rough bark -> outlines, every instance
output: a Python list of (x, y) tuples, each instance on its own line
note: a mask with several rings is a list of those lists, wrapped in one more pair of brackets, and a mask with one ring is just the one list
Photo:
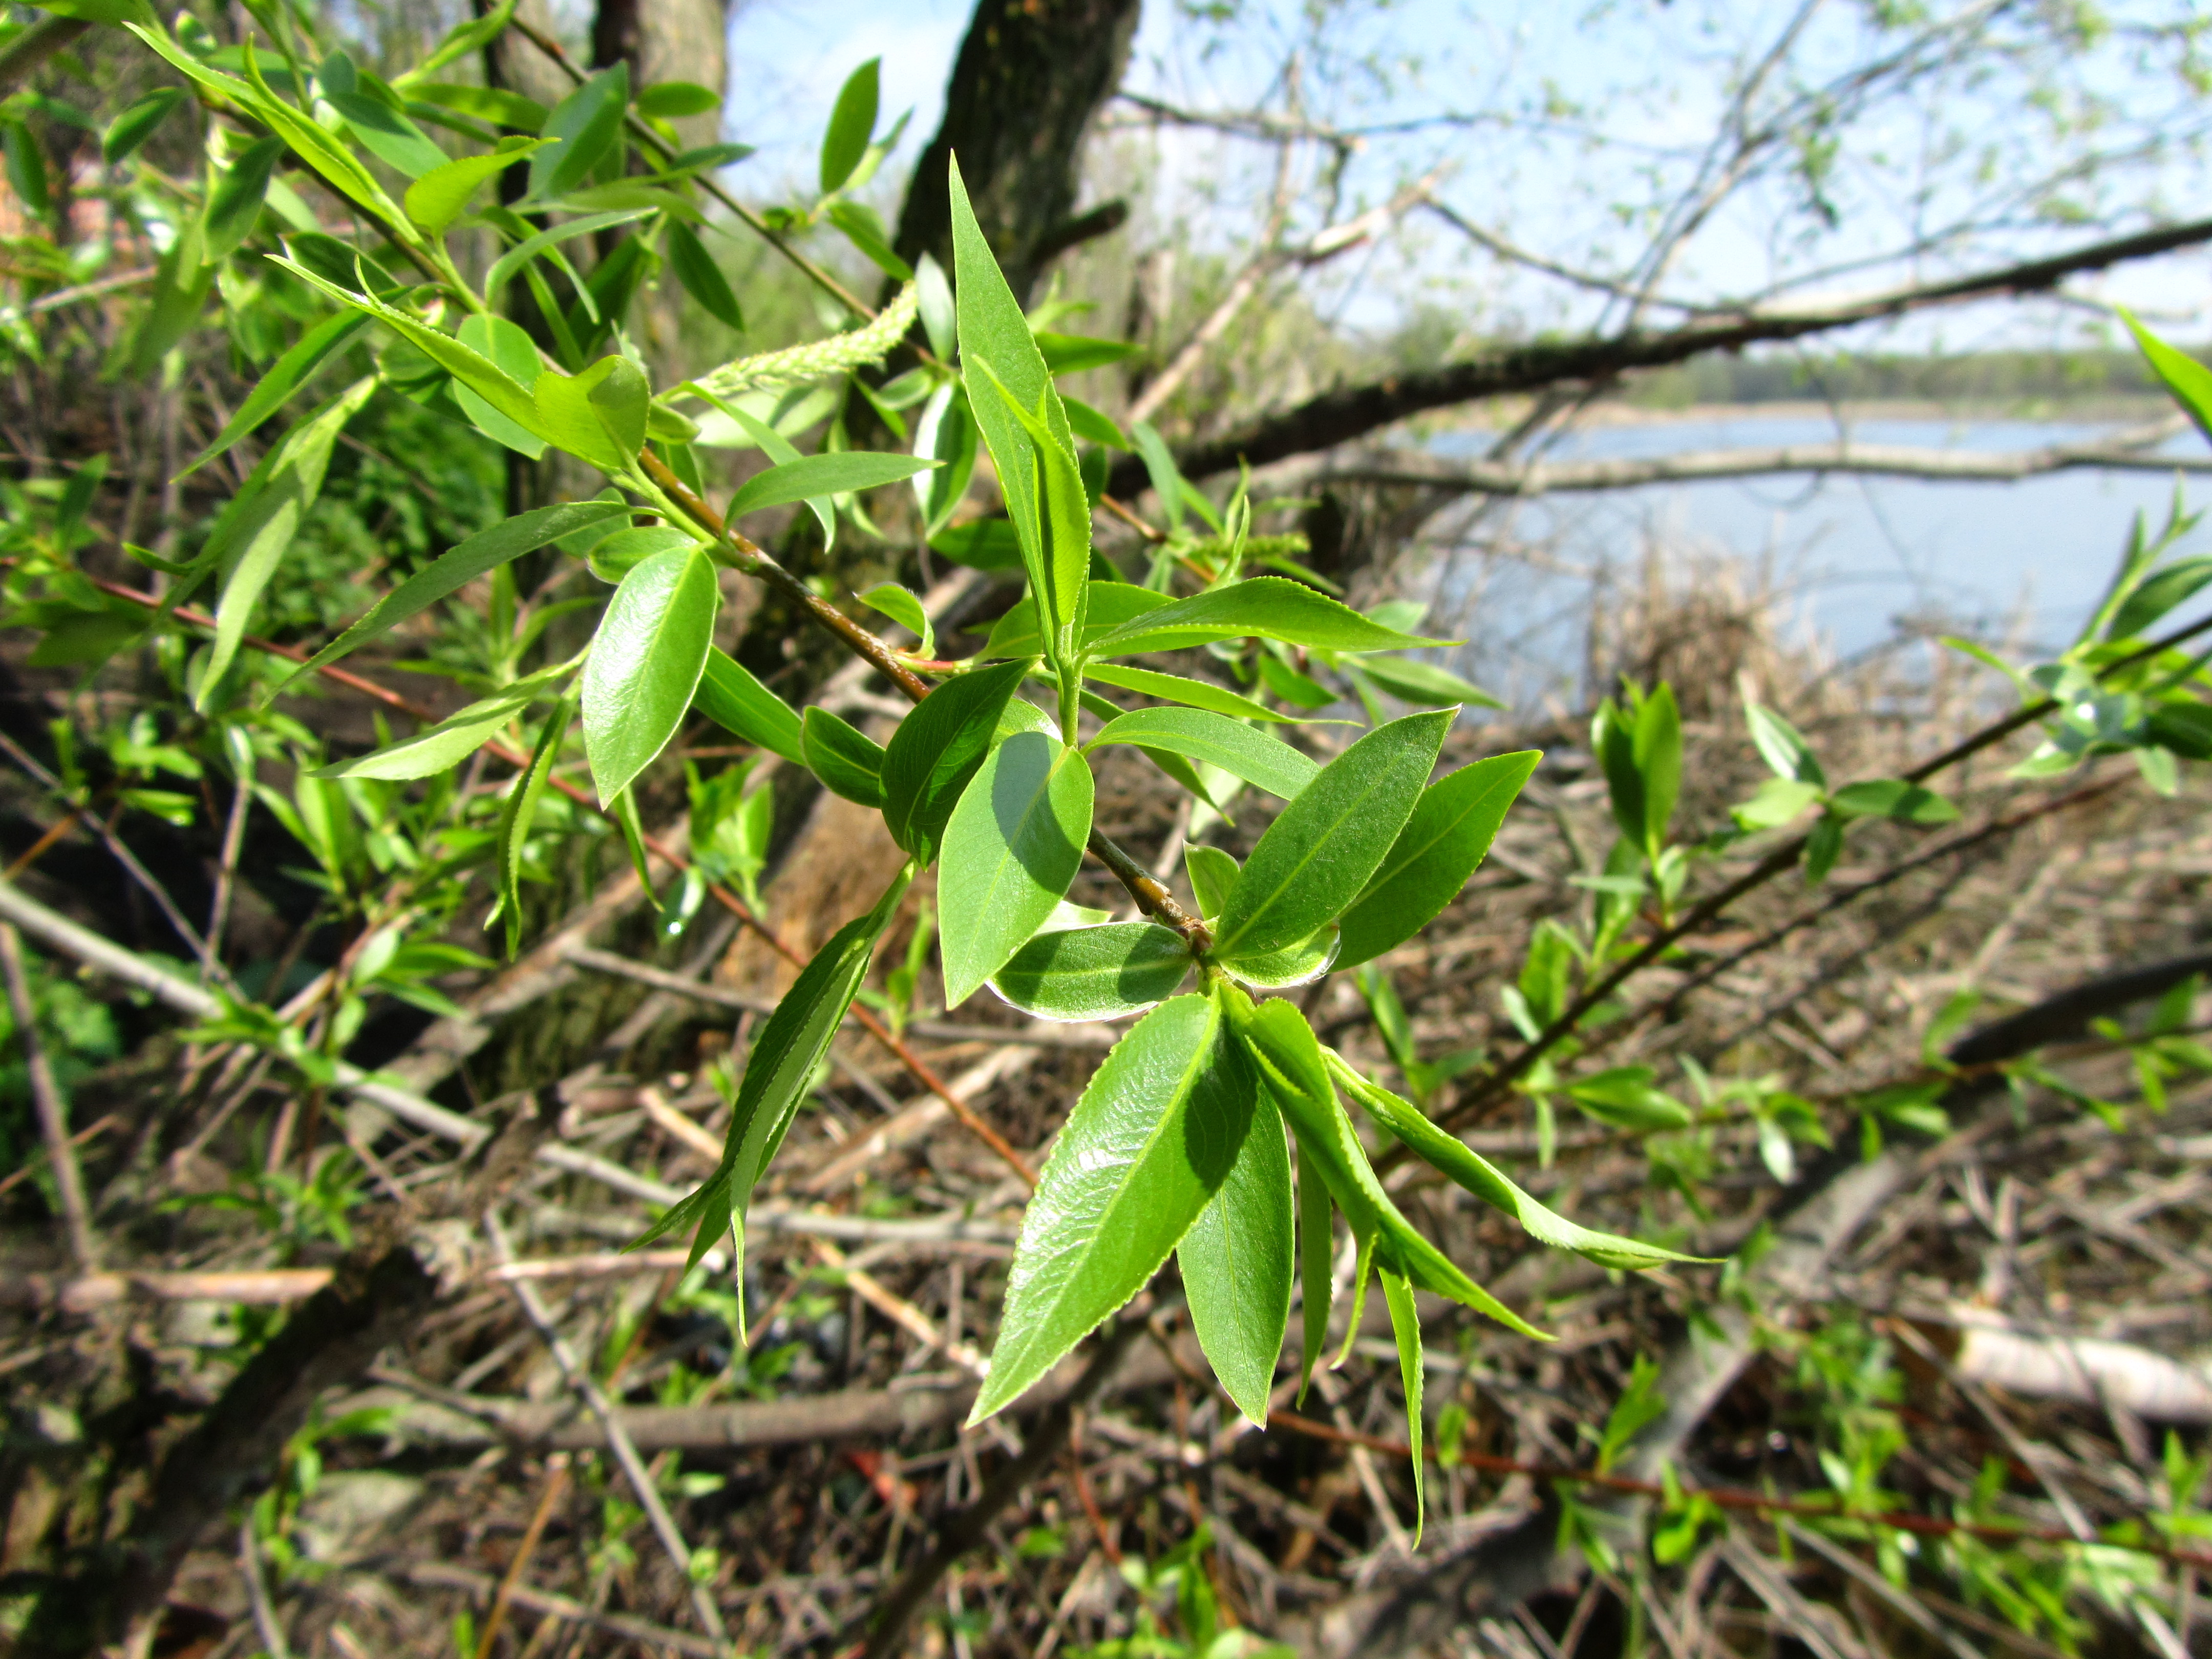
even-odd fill
[[(719, 93), (726, 88), (728, 0), (599, 0), (592, 35), (592, 59), (594, 69), (627, 61), (635, 88), (678, 80), (700, 84)], [(692, 146), (714, 142), (720, 132), (719, 112), (674, 122), (686, 145)]]
[(1138, 0), (980, 0), (952, 70), (943, 123), (921, 158), (899, 222), (896, 246), (909, 262), (927, 250), (951, 270), (948, 162), (956, 154), (980, 222), (1017, 296), (1025, 300), (1049, 255), (1069, 245), (1066, 231), (1077, 198), (1079, 151), (1097, 108), (1119, 84), (1139, 11)]

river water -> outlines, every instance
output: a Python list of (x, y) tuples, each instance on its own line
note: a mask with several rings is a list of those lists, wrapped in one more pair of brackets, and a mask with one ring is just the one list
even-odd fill
[[(2173, 474), (2079, 470), (2011, 483), (1944, 482), (1881, 477), (1791, 475), (1574, 493), (1492, 505), (1471, 540), (1477, 550), (1446, 574), (1444, 595), (1472, 599), (1459, 627), (1469, 641), (1454, 665), (1525, 708), (1553, 693), (1574, 696), (1595, 574), (1632, 582), (1652, 550), (1686, 569), (1741, 560), (1745, 586), (1773, 594), (1784, 635), (1815, 635), (1834, 656), (1854, 657), (1900, 636), (1956, 632), (2025, 653), (2069, 642), (2103, 593), (2136, 512), (2162, 526), (2174, 491)], [(1840, 432), (1832, 414), (1748, 408), (1585, 426), (1547, 452), (1549, 460), (1662, 455), (1687, 451), (1835, 442)], [(2146, 418), (2120, 421), (1868, 417), (1850, 422), (1853, 441), (1992, 453), (2094, 439)], [(1437, 454), (1478, 456), (1492, 441), (1490, 433), (1460, 430), (1431, 441)], [(2193, 477), (2184, 486), (2192, 505), (2212, 504), (2212, 478)], [(2174, 440), (2171, 453), (2203, 453), (2203, 439), (2191, 432)], [(2212, 516), (2182, 547), (2212, 551)]]

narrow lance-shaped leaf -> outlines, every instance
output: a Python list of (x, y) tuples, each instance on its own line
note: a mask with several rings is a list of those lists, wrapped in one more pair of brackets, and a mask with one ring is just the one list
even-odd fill
[(719, 593), (712, 561), (696, 548), (672, 550), (635, 566), (616, 592), (593, 641), (581, 688), (586, 756), (602, 802), (611, 800), (658, 755), (677, 730), (690, 704), (710, 647)]
[(938, 887), (946, 1007), (956, 1007), (1001, 969), (1058, 906), (1079, 866), (1091, 824), (1094, 785), (1084, 757), (1042, 733), (1026, 731), (1008, 738), (990, 752), (960, 797), (945, 827)]
[(1402, 1386), (1406, 1399), (1413, 1479), (1416, 1498), (1416, 1525), (1413, 1544), (1418, 1548), (1425, 1523), (1424, 1413), (1423, 1396), (1424, 1360), (1419, 1317), (1413, 1286), (1407, 1279), (1384, 1265), (1378, 1271), (1400, 1358)]
[(1334, 1049), (1323, 1050), (1333, 1079), (1411, 1151), (1474, 1194), (1516, 1219), (1530, 1236), (1548, 1245), (1573, 1251), (1608, 1269), (1644, 1270), (1673, 1262), (1694, 1262), (1705, 1260), (1583, 1227), (1547, 1209), (1455, 1137), (1431, 1121), (1414, 1105), (1362, 1076)]
[(1255, 1079), (1239, 1047), (1231, 1040), (1218, 998), (1190, 994), (1171, 1000), (1146, 1016), (1106, 1055), (1057, 1139), (1027, 1211), (1009, 1275), (998, 1340), (969, 1422), (980, 1422), (1018, 1399), (1085, 1335), (1144, 1287), (1226, 1179), (1253, 1122)]
[(1188, 945), (1178, 933), (1153, 921), (1135, 921), (1040, 932), (1022, 946), (990, 982), (1003, 1000), (1039, 1018), (1066, 1022), (1119, 1018), (1146, 1012), (1176, 992), (1194, 965)]
[(1308, 757), (1277, 738), (1223, 714), (1196, 708), (1147, 708), (1127, 713), (1110, 721), (1086, 744), (1086, 749), (1119, 744), (1166, 750), (1190, 759), (1207, 762), (1285, 800), (1295, 799), (1322, 769)]
[(1228, 584), (1149, 611), (1103, 635), (1085, 647), (1090, 655), (1103, 657), (1142, 654), (1249, 635), (1316, 648), (1357, 653), (1451, 643), (1405, 635), (1376, 622), (1309, 587), (1281, 577), (1267, 576)]
[(522, 424), (554, 445), (609, 472), (620, 473), (630, 468), (645, 441), (652, 394), (642, 370), (627, 356), (611, 354), (572, 377), (550, 369), (538, 375), (531, 390), (535, 419)]
[(549, 718), (526, 768), (515, 781), (501, 807), (495, 831), (498, 866), (499, 898), (485, 925), (504, 921), (505, 952), (511, 961), (518, 951), (521, 929), (520, 889), (521, 861), (537, 808), (558, 757), (575, 705), (565, 698)]
[(902, 720), (886, 749), (883, 771), (884, 823), (896, 842), (926, 863), (933, 857), (939, 836), (967, 784), (982, 763), (1003, 710), (1028, 670), (1027, 663), (1014, 662), (963, 674), (941, 683)]
[(1274, 1373), (1287, 1328), (1295, 1258), (1291, 1176), (1283, 1126), (1276, 1108), (1262, 1096), (1255, 1102), (1252, 1127), (1226, 1178), (1177, 1246), (1177, 1256), (1194, 1331), (1218, 1380), (1249, 1421), (1265, 1428)]
[(872, 489), (903, 480), (938, 465), (934, 460), (886, 453), (849, 451), (800, 456), (754, 476), (732, 497), (726, 516), (732, 520), (745, 514), (775, 506)]
[(747, 670), (718, 647), (710, 648), (693, 702), (697, 710), (739, 738), (798, 765), (806, 765), (800, 715)]
[(1315, 1169), (1301, 1146), (1297, 1179), (1297, 1217), (1300, 1291), (1302, 1304), (1302, 1341), (1297, 1405), (1302, 1407), (1315, 1367), (1325, 1350), (1333, 1300), (1334, 1206), (1326, 1181)]
[(1507, 811), (1542, 757), (1534, 750), (1492, 757), (1455, 771), (1428, 787), (1381, 865), (1341, 919), (1343, 939), (1336, 965), (1340, 969), (1372, 960), (1411, 939), (1449, 906), (1474, 872), (1494, 840)]
[(556, 504), (520, 514), (461, 542), (386, 594), (364, 615), (302, 665), (292, 678), (317, 671), (418, 614), (500, 565), (592, 526), (627, 517), (627, 508), (620, 502), (589, 501)]
[[(741, 1221), (757, 1180), (781, 1140), (866, 972), (872, 953), (913, 875), (910, 864), (900, 874), (869, 915), (843, 927), (817, 951), (766, 1022), (750, 1052), (732, 1114), (723, 1157), (714, 1174), (693, 1194), (666, 1212), (629, 1248), (635, 1250), (680, 1227), (696, 1229), (689, 1261), (692, 1266), (730, 1226), (733, 1216)], [(737, 1249), (742, 1249), (742, 1225), (737, 1229)]]
[(368, 325), (368, 317), (349, 310), (319, 322), (274, 362), (209, 447), (190, 462), (177, 477), (183, 477), (225, 453), (241, 438), (268, 418)]
[(359, 380), (301, 421), (272, 448), (218, 520), (199, 559), (222, 572), (213, 645), (203, 672), (194, 707), (204, 712), (234, 658), (251, 614), (320, 489), (329, 459), (341, 429), (377, 387), (376, 376)]
[(1285, 714), (1238, 693), (1210, 682), (1118, 664), (1096, 663), (1085, 666), (1085, 680), (1240, 719), (1274, 723), (1299, 723), (1297, 717)]
[(628, 64), (618, 64), (586, 79), (554, 107), (540, 136), (562, 141), (532, 156), (528, 195), (536, 199), (558, 198), (583, 185), (598, 162), (619, 139), (629, 93)]
[(879, 58), (871, 58), (854, 70), (842, 87), (825, 130), (819, 156), (818, 180), (823, 195), (831, 194), (844, 185), (866, 154), (878, 120), (879, 94)]
[(885, 757), (883, 748), (839, 717), (819, 706), (811, 706), (805, 710), (802, 729), (803, 762), (832, 793), (866, 806), (879, 809), (884, 805), (883, 768)]
[(283, 140), (273, 137), (257, 142), (244, 150), (224, 173), (209, 197), (204, 220), (204, 258), (210, 264), (228, 257), (241, 245), (258, 221), (276, 162), (286, 149)]
[(1216, 934), (1217, 947), (1224, 954), (1258, 956), (1284, 948), (1316, 933), (1357, 896), (1382, 862), (1418, 802), (1453, 716), (1442, 711), (1405, 717), (1372, 731), (1323, 768), (1270, 826), (1244, 866), (1224, 907)]
[(1083, 628), (1091, 559), (1091, 502), (1072, 446), (1052, 430), (1041, 412), (1018, 405), (988, 360), (978, 356), (974, 367), (988, 379), (991, 389), (1025, 431), (1033, 448), (1041, 568), (1045, 579), (1046, 608), (1054, 622), (1048, 655), (1055, 663), (1072, 659)]
[(729, 282), (696, 234), (679, 221), (670, 219), (665, 234), (669, 264), (683, 288), (708, 314), (734, 331), (743, 332), (745, 327), (742, 310)]
[(415, 780), (443, 773), (499, 735), (573, 669), (573, 664), (563, 664), (516, 682), (417, 732), (364, 757), (325, 767), (314, 775), (335, 779), (358, 778), (393, 781)]

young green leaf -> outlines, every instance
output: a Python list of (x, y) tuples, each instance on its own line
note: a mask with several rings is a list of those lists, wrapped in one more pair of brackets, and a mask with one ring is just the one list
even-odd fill
[(1144, 461), (1170, 533), (1181, 530), (1184, 513), (1186, 484), (1163, 437), (1149, 420), (1139, 420), (1130, 425), (1130, 434)]
[(1340, 693), (1289, 665), (1271, 652), (1262, 652), (1256, 659), (1261, 679), (1269, 692), (1288, 704), (1316, 712), (1342, 700)]
[(931, 460), (890, 453), (852, 451), (820, 453), (799, 458), (768, 469), (748, 480), (731, 500), (726, 515), (732, 522), (744, 514), (819, 496), (845, 494), (898, 482), (938, 465)]
[(703, 85), (690, 82), (671, 81), (655, 83), (641, 90), (635, 102), (640, 114), (658, 119), (678, 119), (706, 114), (718, 109), (723, 102), (720, 94)]
[(1184, 854), (1186, 869), (1201, 917), (1210, 919), (1218, 915), (1240, 871), (1235, 857), (1219, 848), (1187, 844)]
[(1406, 1399), (1413, 1479), (1416, 1498), (1416, 1523), (1413, 1545), (1418, 1549), (1425, 1522), (1425, 1473), (1423, 1457), (1424, 1412), (1423, 1401), (1424, 1362), (1420, 1329), (1413, 1285), (1410, 1281), (1384, 1265), (1378, 1272), (1399, 1354), (1402, 1385)]
[(1958, 820), (1960, 814), (1954, 802), (1923, 787), (1893, 779), (1866, 781), (1845, 786), (1831, 797), (1832, 808), (1838, 817), (1882, 817), (1896, 822), (1929, 828)]
[(1266, 638), (1315, 648), (1360, 653), (1451, 643), (1407, 635), (1383, 626), (1309, 587), (1281, 577), (1268, 576), (1233, 583), (1158, 608), (1107, 633), (1085, 648), (1089, 655), (1101, 657), (1134, 655), (1247, 636)]
[(1609, 1126), (1635, 1133), (1662, 1133), (1686, 1127), (1693, 1121), (1686, 1108), (1656, 1088), (1652, 1068), (1640, 1065), (1611, 1068), (1568, 1084), (1566, 1092), (1588, 1115)]
[(513, 684), (416, 733), (362, 757), (324, 768), (314, 775), (334, 779), (357, 778), (386, 781), (410, 781), (444, 773), (501, 733), (570, 671), (567, 664)]
[(951, 363), (957, 351), (957, 315), (951, 287), (942, 267), (928, 252), (922, 252), (915, 266), (919, 313), (933, 353), (944, 362)]
[[(501, 301), (505, 284), (517, 273), (535, 276), (527, 270), (532, 261), (543, 254), (554, 261), (580, 288), (580, 301), (587, 314), (597, 316), (597, 300), (591, 298), (601, 270), (611, 269), (613, 258), (594, 272), (592, 282), (579, 282), (559, 254), (548, 252), (563, 241), (605, 230), (648, 216), (654, 210), (653, 206), (633, 204), (580, 215), (528, 234), (496, 258), (485, 275), (483, 286), (487, 301), (495, 305)], [(515, 217), (501, 221), (503, 227), (518, 234), (529, 222)]]
[[(1048, 546), (1044, 465), (1030, 421), (1039, 423), (1073, 471), (1073, 430), (1025, 316), (1001, 272), (974, 214), (956, 158), (950, 162), (949, 185), (956, 284), (956, 310), (963, 379), (973, 413), (990, 450), (1011, 518), (1020, 538), (1033, 595), (1052, 622), (1055, 641), (1073, 624), (1085, 602), (1083, 579), (1088, 566), (1088, 509), (1081, 497), (1059, 502), (1071, 534)], [(1073, 544), (1073, 520), (1079, 513), (1085, 550), (1078, 558)]]
[(336, 109), (353, 134), (369, 152), (410, 179), (419, 179), (448, 164), (450, 157), (400, 110), (362, 92), (332, 92), (326, 100)]
[(272, 364), (212, 442), (177, 475), (180, 479), (223, 453), (276, 410), (368, 326), (368, 317), (349, 310), (320, 321)]
[(1765, 778), (1749, 800), (1730, 806), (1730, 815), (1740, 827), (1752, 832), (1779, 827), (1796, 818), (1807, 807), (1820, 801), (1823, 791), (1818, 784), (1780, 777)]
[(1294, 799), (1322, 769), (1307, 756), (1276, 738), (1222, 714), (1195, 708), (1146, 708), (1122, 714), (1109, 722), (1085, 746), (1086, 750), (1119, 743), (1176, 753), (1191, 759), (1206, 761), (1282, 799)]
[(873, 951), (913, 874), (908, 865), (869, 915), (839, 929), (812, 958), (766, 1022), (750, 1054), (732, 1110), (722, 1159), (714, 1174), (695, 1193), (665, 1213), (628, 1248), (635, 1249), (683, 1226), (696, 1228), (690, 1261), (694, 1264), (736, 1219), (742, 1222), (755, 1185), (777, 1148), (867, 970)]
[(1557, 1214), (1518, 1188), (1511, 1181), (1450, 1133), (1435, 1125), (1413, 1104), (1362, 1076), (1334, 1049), (1322, 1050), (1334, 1081), (1418, 1156), (1480, 1199), (1516, 1219), (1530, 1236), (1548, 1245), (1574, 1252), (1607, 1269), (1644, 1270), (1667, 1264), (1704, 1261), (1632, 1239), (1589, 1230)]
[[(1361, 1293), (1367, 1259), (1378, 1251), (1421, 1288), (1455, 1299), (1527, 1337), (1551, 1340), (1470, 1280), (1407, 1222), (1380, 1184), (1351, 1121), (1336, 1098), (1321, 1045), (1297, 1007), (1286, 1000), (1273, 999), (1255, 1006), (1240, 992), (1228, 994), (1234, 1026), (1265, 1088), (1298, 1139), (1302, 1170), (1310, 1168), (1321, 1177), (1362, 1246)], [(1359, 1328), (1359, 1310), (1355, 1304), (1346, 1340)]]
[(538, 377), (531, 391), (537, 418), (527, 425), (556, 447), (609, 472), (623, 472), (632, 465), (645, 441), (651, 393), (643, 371), (627, 356), (611, 354), (573, 377), (548, 369)]
[(694, 533), (668, 524), (621, 528), (592, 544), (586, 560), (594, 577), (611, 585), (618, 585), (638, 563), (673, 550), (686, 549), (697, 544), (698, 538)]
[(586, 757), (601, 801), (610, 801), (656, 757), (682, 723), (704, 668), (720, 598), (714, 563), (701, 549), (674, 549), (635, 567), (616, 592), (599, 625), (583, 676), (581, 696)]
[(1113, 1019), (1146, 1012), (1175, 994), (1194, 965), (1187, 944), (1175, 931), (1149, 921), (1042, 931), (1023, 945), (990, 981), (992, 988), (1008, 1004), (1041, 1018), (1063, 1022)]
[(216, 605), (213, 645), (201, 677), (194, 707), (204, 713), (241, 643), (250, 616), (319, 494), (331, 451), (343, 426), (374, 392), (378, 380), (373, 374), (360, 380), (301, 420), (273, 447), (216, 520), (197, 563), (222, 572), (222, 585)]
[(558, 142), (532, 155), (527, 196), (538, 200), (563, 197), (585, 182), (599, 162), (620, 137), (629, 94), (628, 65), (620, 63), (586, 79), (555, 106), (544, 123), (541, 137)]
[(189, 95), (180, 88), (163, 86), (144, 94), (122, 111), (107, 127), (101, 141), (101, 159), (110, 166), (118, 164), (138, 149)]
[(2139, 637), (2212, 580), (2212, 557), (2200, 556), (2179, 560), (2160, 568), (2133, 588), (2116, 610), (2104, 634), (2106, 640), (2118, 641)]
[(1094, 664), (1085, 667), (1086, 680), (1241, 720), (1253, 720), (1273, 723), (1297, 723), (1296, 720), (1232, 690), (1210, 682), (1117, 664)]
[(1253, 1124), (1254, 1077), (1214, 996), (1175, 998), (1148, 1014), (1112, 1049), (1090, 1082), (1056, 1141), (1028, 1209), (1010, 1271), (992, 1364), (968, 1421), (981, 1422), (1018, 1399), (1096, 1326), (1129, 1300), (1158, 1269), (1227, 1178)]
[(1462, 677), (1433, 664), (1419, 659), (1384, 655), (1363, 656), (1355, 667), (1388, 693), (1405, 702), (1428, 706), (1461, 705), (1496, 708), (1506, 707), (1504, 702)]
[(1662, 684), (1649, 694), (1631, 696), (1631, 708), (1624, 711), (1609, 699), (1601, 704), (1593, 723), (1593, 744), (1607, 777), (1613, 815), (1623, 834), (1655, 861), (1664, 847), (1667, 830), (1680, 790), (1683, 750), (1680, 718), (1671, 686)]
[(495, 830), (498, 875), (498, 901), (485, 926), (503, 920), (506, 956), (512, 961), (518, 951), (521, 930), (520, 886), (522, 857), (537, 808), (560, 752), (565, 733), (574, 712), (574, 702), (564, 699), (550, 716), (524, 771), (517, 777), (502, 804)]
[(883, 748), (839, 717), (819, 706), (810, 706), (804, 712), (802, 732), (804, 763), (832, 793), (866, 806), (879, 809), (884, 805), (882, 771), (886, 754)]
[(665, 245), (669, 264), (684, 289), (709, 315), (736, 331), (745, 331), (742, 310), (726, 276), (694, 230), (679, 221), (671, 218), (665, 228)]
[(1176, 1254), (1194, 1332), (1217, 1379), (1249, 1422), (1265, 1428), (1275, 1368), (1285, 1338), (1295, 1262), (1291, 1176), (1283, 1124), (1274, 1106), (1262, 1096), (1255, 1103), (1251, 1128), (1226, 1178), (1178, 1244)]
[(308, 659), (290, 678), (312, 672), (338, 659), (498, 567), (562, 538), (628, 515), (622, 502), (587, 501), (561, 503), (520, 514), (465, 539), (395, 587), (342, 634)]
[(1492, 757), (1453, 772), (1425, 789), (1413, 814), (1372, 878), (1342, 917), (1343, 943), (1335, 965), (1341, 969), (1371, 960), (1411, 939), (1448, 907), (1479, 866), (1501, 826), (1504, 817), (1542, 757), (1534, 750)]
[(926, 658), (934, 655), (934, 628), (919, 598), (908, 589), (897, 583), (885, 581), (858, 595), (860, 600), (917, 635), (919, 654)]
[(1024, 732), (1007, 738), (990, 752), (962, 794), (945, 827), (938, 884), (945, 1006), (956, 1007), (1000, 970), (1048, 919), (1066, 893), (1079, 866), (1092, 821), (1093, 781), (1083, 756), (1040, 732)]
[(1778, 778), (1812, 785), (1818, 790), (1825, 790), (1827, 782), (1824, 769), (1805, 738), (1782, 715), (1754, 702), (1746, 702), (1745, 714), (1756, 748)]
[[(1091, 544), (1091, 495), (1073, 453), (1072, 437), (1054, 431), (1041, 410), (1030, 410), (1017, 403), (989, 360), (978, 354), (968, 359), (969, 378), (979, 373), (988, 386), (970, 386), (971, 396), (987, 403), (995, 396), (1026, 434), (1035, 459), (1036, 562), (1044, 578), (1045, 613), (1054, 621), (1048, 656), (1055, 662), (1072, 657), (1085, 623), (1084, 609), (1093, 560)], [(1018, 497), (1009, 496), (1018, 530), (1024, 529)], [(994, 441), (994, 464), (1000, 454)]]
[[(494, 364), (522, 387), (533, 389), (546, 371), (535, 343), (526, 331), (507, 318), (478, 313), (464, 319), (456, 331), (456, 339)], [(542, 457), (547, 443), (538, 433), (503, 415), (471, 388), (456, 380), (450, 389), (454, 402), (479, 430), (507, 447), (534, 460)]]
[[(1078, 641), (1086, 652), (1092, 641), (1131, 619), (1158, 610), (1170, 603), (1164, 596), (1127, 583), (1094, 581), (1088, 583), (1085, 604), (1085, 623)], [(994, 625), (979, 656), (987, 660), (1042, 655), (1043, 649), (1034, 599), (1027, 596), (1009, 610)]]
[(1297, 1221), (1302, 1327), (1299, 1392), (1297, 1403), (1302, 1407), (1315, 1366), (1325, 1350), (1333, 1300), (1334, 1206), (1327, 1182), (1314, 1168), (1312, 1161), (1301, 1146), (1297, 1178)]
[(2177, 402), (2208, 438), (2212, 438), (2212, 369), (2144, 329), (2124, 307), (2119, 312), (2142, 354)]
[(982, 763), (1003, 710), (1028, 670), (1028, 664), (1018, 662), (962, 674), (940, 684), (901, 721), (887, 748), (883, 769), (884, 823), (896, 842), (926, 865), (933, 857), (943, 830), (963, 792)]
[(223, 173), (208, 199), (204, 223), (204, 258), (210, 264), (231, 254), (243, 243), (258, 219), (275, 164), (287, 148), (282, 139), (274, 137), (258, 141), (242, 152)]
[(823, 195), (832, 194), (846, 184), (866, 152), (876, 125), (879, 105), (879, 58), (872, 58), (855, 70), (841, 88), (824, 134), (819, 158), (818, 179)]
[(445, 162), (423, 173), (405, 191), (402, 203), (412, 222), (431, 235), (441, 236), (461, 216), (476, 191), (501, 172), (546, 147), (547, 140), (502, 139), (495, 152)]
[(1225, 957), (1258, 957), (1310, 938), (1352, 902), (1379, 868), (1418, 803), (1453, 716), (1447, 710), (1403, 717), (1365, 735), (1320, 771), (1270, 826), (1245, 864), (1224, 908), (1216, 934), (1217, 950)]
[(1342, 936), (1339, 926), (1332, 921), (1309, 938), (1271, 951), (1250, 955), (1214, 953), (1219, 965), (1242, 983), (1263, 989), (1283, 990), (1312, 982), (1337, 966)]
[(693, 699), (696, 709), (739, 738), (797, 765), (807, 765), (800, 714), (739, 664), (717, 647), (710, 650)]

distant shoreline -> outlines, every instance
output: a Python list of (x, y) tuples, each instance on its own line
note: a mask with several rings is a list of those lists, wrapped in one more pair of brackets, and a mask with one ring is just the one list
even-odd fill
[[(1901, 398), (1846, 400), (1835, 403), (1809, 399), (1695, 404), (1674, 407), (1653, 407), (1616, 399), (1597, 403), (1577, 416), (1577, 425), (1620, 427), (1757, 419), (1829, 419), (1839, 413), (1847, 422), (1911, 420), (1966, 422), (2000, 420), (2057, 422), (2130, 424), (2153, 421), (2172, 410), (2172, 401), (2158, 392), (2100, 393), (2069, 398), (1943, 400)], [(1526, 399), (1495, 399), (1475, 415), (1436, 422), (1431, 431), (1505, 430), (1527, 412)]]

